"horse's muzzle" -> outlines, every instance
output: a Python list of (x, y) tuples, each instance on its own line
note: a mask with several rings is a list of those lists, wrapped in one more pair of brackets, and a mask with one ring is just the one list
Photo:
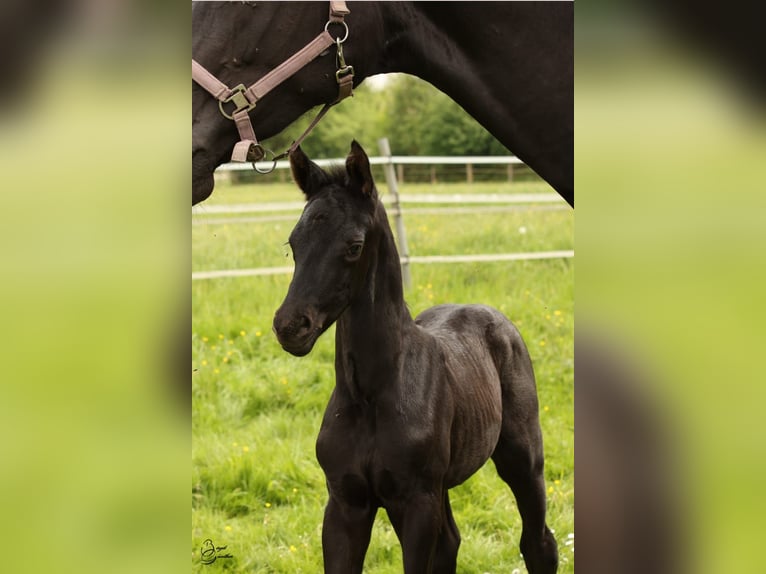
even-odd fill
[(296, 356), (304, 356), (311, 351), (316, 340), (322, 332), (322, 326), (314, 309), (310, 307), (299, 310), (287, 309), (283, 306), (276, 312), (273, 323), (273, 331), (284, 350)]

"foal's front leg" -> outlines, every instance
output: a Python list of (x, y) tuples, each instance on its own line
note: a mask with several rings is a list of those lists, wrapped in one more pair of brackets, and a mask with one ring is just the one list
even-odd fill
[(387, 507), (388, 515), (400, 541), (402, 549), (405, 574), (429, 574), (433, 573), (434, 558), (442, 522), (442, 497), (436, 493), (424, 492), (409, 497), (396, 504)]
[(370, 540), (372, 527), (377, 509), (371, 505), (363, 506), (353, 506), (336, 499), (332, 494), (325, 510), (322, 533), (322, 542), (325, 574), (361, 574), (365, 556)]

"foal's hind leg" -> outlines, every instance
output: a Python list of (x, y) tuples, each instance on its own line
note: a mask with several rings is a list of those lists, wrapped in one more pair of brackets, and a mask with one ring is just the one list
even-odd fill
[(539, 421), (537, 392), (533, 368), (525, 344), (515, 328), (509, 330), (498, 328), (490, 339), (500, 379), (502, 402), (502, 419), (500, 436), (492, 457), (500, 477), (509, 485), (515, 497), (523, 523), (520, 547), (529, 574), (554, 574), (558, 567), (558, 551), (556, 542), (545, 522), (546, 508), (546, 496), (543, 472), (544, 463), (542, 434)]
[(524, 426), (512, 420), (504, 420), (500, 438), (492, 457), (500, 476), (510, 487), (515, 497), (523, 523), (520, 547), (529, 574), (552, 574), (557, 571), (558, 561), (558, 553), (556, 541), (545, 522), (546, 506), (546, 498), (543, 474), (543, 455), (541, 435), (536, 415), (533, 421), (528, 419)]

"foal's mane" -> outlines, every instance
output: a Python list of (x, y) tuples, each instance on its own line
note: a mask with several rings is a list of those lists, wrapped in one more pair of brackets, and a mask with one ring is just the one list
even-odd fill
[[(327, 179), (323, 186), (330, 185), (336, 185), (344, 189), (344, 194), (351, 195), (349, 176), (346, 167), (341, 164), (333, 164), (324, 169)], [(373, 192), (371, 198), (375, 201), (379, 200), (377, 188), (373, 183)]]
[(348, 177), (346, 169), (344, 165), (340, 164), (334, 164), (327, 167), (325, 172), (327, 175), (330, 183), (338, 185), (345, 188), (348, 184)]

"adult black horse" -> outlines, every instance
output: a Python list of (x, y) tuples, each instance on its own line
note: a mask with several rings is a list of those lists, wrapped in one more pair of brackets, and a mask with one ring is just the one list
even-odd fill
[[(354, 85), (375, 74), (398, 72), (419, 76), (451, 97), (507, 147), (556, 189), (570, 205), (574, 205), (573, 172), (573, 4), (564, 2), (348, 2), (350, 13), (344, 16), (349, 38), (342, 44), (346, 62), (354, 68)], [(328, 20), (328, 2), (194, 2), (192, 10), (192, 58), (228, 87), (252, 84), (282, 64), (322, 32)], [(336, 51), (329, 48), (264, 95), (249, 113), (254, 131), (262, 139), (274, 136), (312, 107), (334, 101), (338, 97)], [(237, 128), (220, 112), (217, 100), (195, 82), (193, 86), (193, 150), (192, 204), (200, 203), (212, 193), (214, 168), (227, 161), (237, 140)], [(345, 31), (337, 25), (331, 33), (340, 37)]]

